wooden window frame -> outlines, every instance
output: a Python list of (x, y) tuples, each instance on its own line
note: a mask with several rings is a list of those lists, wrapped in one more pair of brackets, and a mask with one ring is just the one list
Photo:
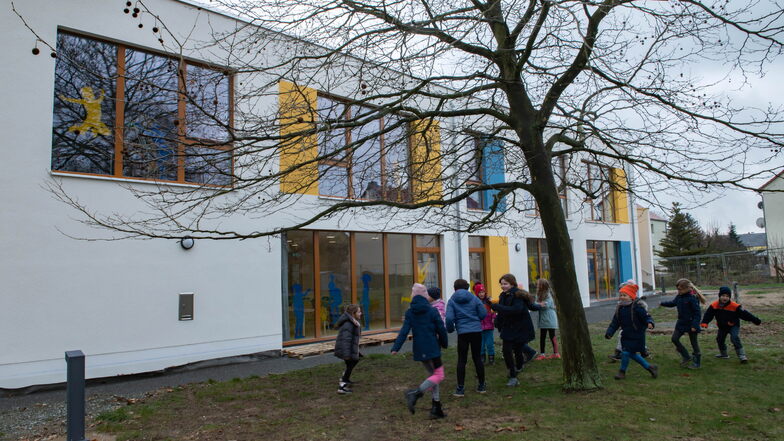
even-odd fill
[[(485, 278), (489, 277), (488, 271), (488, 267), (487, 240), (487, 236), (469, 236), (469, 245), (470, 243), (470, 237), (475, 237), (480, 239), (482, 246), (478, 248), (469, 246), (468, 251), (470, 257), (470, 253), (478, 253), (481, 255), (482, 273), (484, 274)], [(487, 287), (489, 281), (485, 280), (481, 281)], [(475, 281), (469, 280), (469, 284), (471, 284)], [(469, 264), (470, 266), (470, 259)], [(469, 272), (470, 274), (470, 267)]]
[[(477, 133), (472, 134), (474, 141), (474, 151), (472, 161), (475, 161), (476, 168), (466, 181), (466, 187), (469, 188), (482, 185), (484, 184), (485, 176), (484, 170), (482, 166), (483, 154), (483, 149), (482, 138), (483, 134)], [(481, 191), (473, 194), (478, 200), (478, 208), (468, 208), (469, 210), (482, 211), (486, 211), (485, 202), (485, 191)], [(474, 177), (477, 179), (470, 179)]]
[[(599, 182), (599, 188), (606, 187), (606, 191), (597, 198), (587, 197), (585, 199), (589, 206), (590, 220), (594, 222), (609, 223), (615, 223), (615, 214), (613, 198), (613, 189), (612, 184), (609, 179), (610, 173), (610, 168), (594, 162), (584, 161), (586, 168), (587, 181), (588, 185), (588, 190), (592, 192), (594, 191), (592, 184), (594, 182)], [(595, 215), (597, 208), (597, 200), (607, 205), (602, 208), (602, 219), (597, 219)], [(592, 177), (592, 172), (596, 168), (600, 176), (595, 181)]]
[[(186, 137), (186, 108), (187, 102), (185, 84), (189, 65), (220, 72), (228, 77), (228, 114), (229, 139), (231, 135), (235, 116), (234, 103), (235, 74), (230, 70), (213, 66), (206, 63), (173, 56), (162, 52), (61, 29), (57, 29), (57, 35), (64, 34), (83, 39), (114, 45), (117, 49), (117, 68), (115, 84), (115, 116), (112, 131), (114, 138), (114, 157), (111, 174), (94, 173), (52, 169), (52, 173), (82, 176), (90, 176), (166, 184), (178, 184), (222, 188), (228, 188), (234, 186), (234, 156), (230, 154), (229, 174), (232, 178), (230, 184), (224, 185), (185, 181), (185, 151), (188, 146), (199, 145), (199, 141), (213, 143), (213, 140), (190, 138)], [(170, 180), (142, 177), (125, 176), (123, 172), (125, 148), (124, 142), (126, 75), (126, 49), (142, 52), (178, 61), (177, 120), (177, 144), (176, 148), (177, 180)], [(221, 144), (203, 146), (203, 148), (219, 151), (232, 151), (234, 147), (232, 142)]]
[[(370, 200), (361, 198), (354, 194), (353, 181), (353, 150), (346, 155), (346, 160), (321, 159), (317, 162), (319, 166), (340, 167), (346, 169), (347, 181), (347, 196), (322, 194), (319, 186), (319, 196), (351, 199), (356, 200)], [(387, 192), (387, 184), (388, 178), (386, 168), (386, 133), (384, 133), (386, 120), (384, 116), (377, 119), (379, 126), (379, 146), (380, 174), (379, 178), (381, 189), (381, 200), (389, 200)], [(352, 110), (356, 107), (365, 107), (373, 109), (378, 108), (369, 104), (358, 104), (348, 99), (324, 92), (318, 91), (317, 96), (321, 98), (337, 102), (345, 106), (345, 110), (338, 121), (349, 121), (352, 117)], [(411, 175), (411, 162), (412, 155), (410, 138), (406, 137), (406, 147), (407, 159), (406, 170), (409, 176)], [(345, 142), (342, 148), (352, 143), (352, 131), (353, 127), (342, 128)], [(410, 179), (407, 179), (409, 189), (406, 193), (411, 194), (411, 184)]]

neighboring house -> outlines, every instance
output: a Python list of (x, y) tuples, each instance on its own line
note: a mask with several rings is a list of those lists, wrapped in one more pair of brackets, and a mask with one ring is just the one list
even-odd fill
[(767, 238), (766, 233), (749, 233), (737, 235), (744, 247), (749, 251), (761, 251), (767, 249)]
[(772, 266), (772, 273), (776, 272), (772, 265), (778, 265), (780, 275), (784, 270), (784, 171), (782, 171), (768, 181), (757, 190), (762, 195), (762, 204), (767, 248), (771, 266)]
[[(0, 164), (0, 229), (0, 334), (5, 344), (0, 354), (0, 388), (16, 388), (65, 381), (64, 351), (80, 349), (87, 355), (87, 377), (94, 378), (159, 370), (202, 360), (277, 350), (287, 345), (332, 339), (336, 331), (329, 326), (349, 301), (363, 305), (365, 332), (392, 331), (400, 326), (414, 281), (449, 288), (454, 279), (470, 277), (485, 282), (492, 297), (499, 296), (498, 280), (505, 272), (515, 273), (522, 287), (541, 277), (551, 277), (548, 250), (536, 216), (508, 211), (524, 229), (486, 229), (470, 235), (441, 232), (412, 224), (390, 230), (393, 219), (330, 218), (280, 236), (245, 241), (199, 240), (189, 248), (174, 240), (86, 241), (96, 230), (74, 220), (79, 215), (44, 188), (49, 182), (60, 186), (92, 211), (140, 213), (148, 209), (127, 190), (193, 189), (202, 184), (231, 189), (232, 182), (216, 171), (235, 168), (224, 131), (206, 129), (178, 95), (186, 94), (175, 72), (180, 69), (189, 82), (208, 84), (189, 90), (218, 120), (232, 121), (233, 109), (251, 104), (235, 102), (234, 90), (248, 80), (225, 63), (221, 54), (193, 49), (217, 33), (238, 28), (237, 19), (178, 0), (146, 0), (145, 6), (159, 12), (169, 30), (184, 37), (183, 57), (167, 51), (148, 27), (141, 31), (115, 1), (62, 2), (27, 0), (16, 5), (43, 40), (56, 46), (59, 56), (30, 55), (36, 40), (7, 4), (0, 7), (0, 32), (4, 46), (0, 83), (4, 104), (4, 157)], [(624, 192), (626, 177), (621, 169), (585, 162), (584, 171), (599, 198), (587, 201), (571, 191), (562, 191), (583, 305), (616, 299), (618, 284), (629, 278), (641, 279), (634, 227), (638, 217)], [(433, 138), (401, 137), (406, 147), (382, 172), (370, 164), (352, 181), (325, 173), (321, 181), (303, 188), (297, 180), (283, 181), (276, 192), (297, 196), (277, 213), (227, 213), (220, 221), (246, 231), (273, 229), (277, 218), (350, 198), (406, 197), (415, 191), (389, 171), (396, 165), (406, 170), (427, 144), (438, 144), (438, 123), (433, 126)], [(310, 109), (319, 118), (339, 100), (356, 80), (349, 77), (329, 91), (282, 81), (253, 97), (253, 105), (278, 109), (282, 120), (293, 118), (288, 107)], [(510, 173), (501, 141), (477, 135), (484, 155), (476, 161), (475, 184), (503, 182)], [(190, 148), (179, 138), (182, 129), (208, 142), (202, 162), (177, 159), (176, 152)], [(305, 136), (296, 153), (284, 150), (273, 164), (290, 165), (324, 146)], [(493, 201), (491, 191), (454, 209), (458, 213), (480, 212)], [(652, 223), (653, 248), (667, 221)], [(316, 177), (322, 164), (310, 163), (301, 170)], [(136, 78), (165, 83), (166, 87), (151, 86)], [(328, 164), (347, 173), (351, 165)], [(163, 89), (175, 98), (168, 105)], [(558, 179), (569, 179), (561, 166)], [(303, 128), (314, 121), (299, 120)]]
[(655, 212), (650, 212), (649, 216), (650, 220), (651, 237), (651, 241), (653, 253), (653, 261), (654, 267), (660, 267), (659, 263), (661, 259), (658, 255), (657, 252), (661, 251), (661, 241), (667, 236), (668, 221), (665, 217)]
[(644, 289), (655, 290), (655, 274), (654, 261), (655, 257), (654, 253), (651, 216), (654, 215), (648, 208), (637, 205), (637, 219), (640, 254), (641, 270), (642, 276), (641, 281)]

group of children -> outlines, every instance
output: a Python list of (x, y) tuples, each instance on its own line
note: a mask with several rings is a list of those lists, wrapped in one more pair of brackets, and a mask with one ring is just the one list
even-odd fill
[[(681, 279), (676, 282), (677, 296), (671, 300), (660, 302), (661, 307), (677, 308), (677, 319), (671, 340), (681, 358), (680, 366), (698, 370), (701, 366), (701, 354), (698, 335), (715, 317), (718, 330), (716, 340), (719, 351), (715, 358), (728, 359), (726, 338), (729, 334), (739, 360), (745, 364), (748, 360), (739, 337), (741, 320), (751, 321), (756, 325), (761, 324), (761, 320), (731, 300), (731, 289), (725, 286), (719, 287), (718, 300), (710, 304), (703, 316), (700, 305), (706, 304), (707, 300), (700, 290), (688, 279)], [(647, 310), (647, 306), (637, 297), (638, 287), (633, 281), (626, 281), (619, 290), (619, 301), (611, 322), (604, 337), (608, 339), (620, 328), (621, 364), (619, 371), (614, 378), (619, 380), (625, 378), (629, 360), (633, 359), (651, 374), (654, 379), (658, 377), (658, 366), (649, 364), (645, 359), (647, 352), (645, 341), (645, 329), (654, 329), (654, 321)], [(689, 338), (692, 350), (691, 354), (680, 341), (681, 337), (686, 334)]]
[[(457, 331), (457, 386), (453, 396), (465, 396), (465, 373), (469, 348), (477, 379), (476, 393), (487, 392), (484, 366), (494, 364), (494, 329), (498, 329), (502, 344), (502, 353), (508, 373), (507, 387), (519, 386), (518, 375), (529, 361), (560, 357), (555, 331), (558, 327), (555, 304), (549, 282), (545, 279), (538, 279), (536, 297), (519, 287), (513, 274), (505, 274), (498, 280), (502, 291), (497, 302), (492, 302), (483, 284), (476, 281), (471, 294), (469, 282), (460, 278), (454, 282), (454, 293), (446, 304), (441, 298), (441, 290), (435, 286), (429, 288), (417, 283), (412, 286), (412, 301), (390, 353), (397, 354), (411, 332), (413, 336), (412, 351), (414, 361), (421, 362), (428, 375), (418, 387), (405, 392), (406, 405), (413, 415), (418, 400), (429, 390), (432, 400), (429, 418), (445, 418), (440, 398), (440, 383), (446, 378), (440, 350), (448, 347), (448, 333)], [(670, 301), (661, 302), (661, 306), (677, 308), (678, 318), (671, 339), (681, 357), (681, 366), (696, 369), (701, 366), (701, 355), (697, 335), (715, 318), (718, 326), (717, 341), (719, 352), (717, 358), (728, 359), (726, 339), (729, 334), (741, 364), (748, 361), (739, 336), (741, 319), (760, 325), (761, 320), (730, 299), (731, 291), (726, 286), (719, 289), (719, 299), (711, 304), (701, 319), (700, 304), (706, 304), (705, 296), (686, 278), (675, 283), (679, 294)], [(609, 339), (620, 329), (619, 348), (620, 368), (614, 379), (625, 379), (630, 360), (636, 361), (654, 377), (658, 378), (658, 367), (647, 362), (646, 331), (654, 328), (655, 324), (639, 294), (639, 287), (631, 280), (621, 284), (617, 308), (604, 336)], [(336, 325), (339, 329), (334, 355), (345, 361), (345, 370), (339, 381), (338, 394), (351, 393), (351, 372), (362, 356), (359, 350), (362, 308), (353, 304), (348, 306)], [(540, 347), (539, 353), (527, 344), (536, 338), (530, 311), (539, 311)], [(692, 349), (691, 355), (679, 340), (688, 333)], [(549, 358), (545, 354), (546, 340), (549, 336), (554, 352)]]

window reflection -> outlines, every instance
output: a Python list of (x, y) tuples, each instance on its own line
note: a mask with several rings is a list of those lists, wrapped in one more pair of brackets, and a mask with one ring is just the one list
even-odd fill
[(351, 303), (350, 254), (349, 234), (344, 232), (318, 232), (319, 244), (319, 263), (320, 290), (322, 335), (335, 335), (337, 331), (335, 325), (342, 314), (345, 305)]
[(287, 313), (288, 311), (286, 324), (289, 331), (285, 334), (288, 340), (294, 339), (311, 338), (315, 337), (315, 314), (314, 277), (313, 264), (314, 260), (313, 249), (313, 233), (308, 231), (290, 231), (284, 237), (287, 254), (288, 281)]
[(363, 311), (363, 329), (367, 330), (374, 329), (386, 329), (386, 310), (384, 290), (383, 249), (382, 233), (355, 233), (355, 247), (356, 251), (355, 272), (357, 279), (357, 300)]

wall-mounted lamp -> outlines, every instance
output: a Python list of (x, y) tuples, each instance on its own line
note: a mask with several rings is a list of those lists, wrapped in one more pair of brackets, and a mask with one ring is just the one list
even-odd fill
[(181, 238), (179, 242), (180, 246), (185, 250), (189, 250), (194, 246), (195, 242), (193, 238), (189, 236), (184, 236), (186, 237)]
[(516, 252), (520, 252), (521, 250), (521, 245), (520, 243), (516, 243), (514, 248)]

